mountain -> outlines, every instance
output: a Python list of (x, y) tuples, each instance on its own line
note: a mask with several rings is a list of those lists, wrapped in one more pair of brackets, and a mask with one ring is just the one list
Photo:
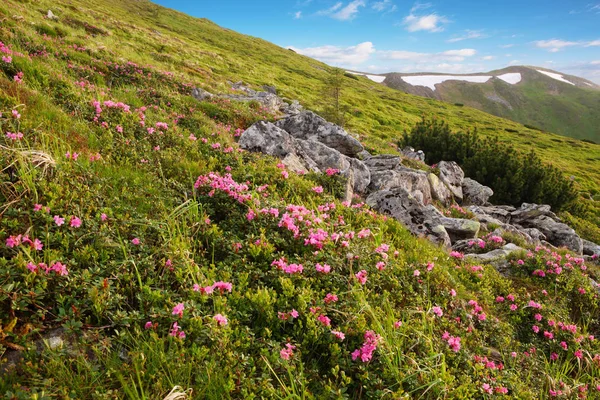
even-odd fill
[[(600, 273), (597, 257), (579, 255), (579, 251), (532, 244), (525, 239), (542, 238), (534, 226), (547, 226), (554, 244), (578, 237), (565, 221), (590, 237), (598, 233), (597, 223), (585, 214), (596, 207), (600, 184), (600, 146), (540, 131), (473, 109), (401, 92), (350, 74), (342, 75), (342, 105), (350, 111), (345, 130), (318, 117), (332, 107), (323, 88), (339, 70), (259, 39), (141, 0), (3, 0), (0, 11), (0, 397), (12, 399), (393, 399), (543, 398), (560, 392), (562, 397), (597, 398), (600, 303), (597, 293)], [(561, 184), (572, 175), (579, 196), (573, 210), (578, 217), (540, 205), (475, 209), (485, 224), (453, 201), (462, 191), (460, 168), (452, 162), (430, 166), (399, 151), (397, 144), (403, 132), (420, 124), (423, 116), (450, 132), (478, 129), (481, 138), (499, 137), (498, 146), (515, 145), (514, 159), (536, 160), (527, 184), (544, 175), (544, 164), (552, 164)], [(403, 206), (447, 224), (466, 251), (483, 253), (474, 259), (410, 233), (398, 220), (375, 210), (401, 210)], [(348, 163), (366, 180), (372, 170), (382, 188), (405, 177), (419, 196), (393, 197), (403, 190), (377, 190), (376, 203), (350, 196), (349, 183), (359, 184)], [(283, 115), (301, 107), (310, 111), (310, 138), (291, 138), (295, 118)], [(331, 167), (307, 172), (287, 166), (308, 154)], [(445, 229), (415, 216), (413, 230), (442, 235)], [(470, 180), (468, 190), (484, 203), (491, 191)], [(528, 226), (527, 236), (509, 230), (508, 220)], [(273, 135), (269, 140), (240, 142), (258, 131)], [(449, 202), (432, 204), (431, 187)], [(356, 158), (363, 145), (376, 157)], [(273, 157), (253, 152), (259, 145), (272, 151)]]
[(600, 143), (600, 115), (597, 111), (600, 107), (600, 86), (582, 78), (543, 68), (526, 66), (512, 66), (506, 68), (485, 73), (458, 75), (430, 73), (417, 73), (409, 74), (391, 73), (379, 75), (364, 75), (375, 81), (410, 94), (441, 100), (454, 104), (462, 104), (539, 129), (578, 139), (585, 139)]

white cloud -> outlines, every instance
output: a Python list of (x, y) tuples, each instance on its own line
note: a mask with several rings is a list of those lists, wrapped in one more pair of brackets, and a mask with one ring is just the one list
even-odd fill
[(560, 51), (565, 48), (579, 45), (579, 43), (575, 42), (553, 39), (551, 40), (540, 40), (534, 42), (535, 46), (539, 48), (546, 49), (551, 52), (556, 52)]
[(457, 50), (450, 50), (438, 53), (422, 53), (399, 50), (391, 51), (377, 51), (377, 54), (380, 58), (388, 60), (396, 60), (411, 61), (417, 63), (446, 62), (460, 62), (465, 60), (466, 58), (474, 56), (476, 54), (476, 50), (472, 49), (459, 49)]
[(448, 41), (446, 42), (453, 43), (465, 40), (474, 39), (481, 39), (489, 37), (480, 30), (466, 30), (464, 35), (457, 37), (452, 38), (447, 40)]
[(294, 13), (294, 19), (300, 19), (302, 16), (302, 11), (298, 11)]
[(372, 42), (364, 42), (355, 46), (343, 47), (328, 45), (302, 49), (289, 46), (289, 48), (300, 54), (317, 59), (326, 63), (345, 65), (357, 65), (367, 61), (375, 50)]
[(592, 41), (585, 44), (585, 47), (600, 46), (600, 40), (594, 40), (596, 41)]
[(441, 25), (449, 22), (445, 17), (434, 14), (436, 13), (422, 16), (415, 16), (413, 13), (404, 18), (403, 23), (406, 27), (406, 30), (410, 32), (422, 31), (437, 32), (443, 31), (444, 28)]
[(337, 12), (331, 15), (331, 17), (340, 20), (344, 21), (348, 20), (352, 20), (358, 12), (358, 8), (366, 6), (364, 0), (354, 0), (344, 7)]
[(495, 56), (487, 55), (489, 56), (485, 56), (481, 58), (483, 59), (481, 60), (488, 61), (495, 59)]
[(343, 6), (343, 4), (342, 2), (338, 2), (331, 7), (327, 9), (318, 11), (317, 14), (318, 15), (330, 15), (332, 14)]
[(389, 13), (389, 12), (393, 12), (397, 10), (396, 4), (392, 3), (392, 0), (384, 0), (382, 1), (377, 1), (370, 7), (374, 10), (378, 12), (382, 12), (385, 11)]
[(507, 44), (503, 45), (500, 45), (501, 48), (509, 48), (514, 47), (514, 44)]

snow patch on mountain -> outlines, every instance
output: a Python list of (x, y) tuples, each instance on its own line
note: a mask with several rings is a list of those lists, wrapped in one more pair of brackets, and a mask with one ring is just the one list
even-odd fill
[(522, 79), (521, 74), (519, 73), (508, 73), (501, 75), (500, 75), (496, 77), (510, 84), (515, 84), (519, 83)]
[(436, 91), (435, 85), (443, 82), (449, 80), (455, 80), (471, 82), (476, 83), (484, 83), (493, 77), (491, 76), (467, 76), (445, 75), (417, 75), (413, 76), (402, 76), (401, 79), (406, 82), (414, 86), (424, 86)]
[(382, 83), (386, 78), (386, 76), (372, 75), (361, 73), (349, 71), (345, 71), (348, 73), (356, 75), (360, 75), (364, 76), (373, 81), (378, 83)]
[(536, 70), (536, 71), (541, 73), (556, 80), (576, 86), (575, 85), (575, 84), (565, 79), (562, 75), (555, 73), (545, 71), (541, 70)]

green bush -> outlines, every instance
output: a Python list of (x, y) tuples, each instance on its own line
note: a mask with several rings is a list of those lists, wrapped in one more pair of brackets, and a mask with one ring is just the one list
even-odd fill
[(481, 138), (476, 131), (452, 132), (446, 122), (424, 119), (409, 132), (405, 132), (401, 140), (400, 146), (410, 146), (423, 150), (426, 155), (426, 163), (436, 163), (442, 160), (454, 161), (461, 165), (466, 175), (485, 185), (489, 186), (495, 191), (491, 201), (497, 204), (519, 205), (524, 202), (542, 203), (547, 204), (558, 210), (566, 208), (576, 199), (577, 195), (572, 181), (563, 176), (560, 170), (551, 165), (546, 164), (532, 151), (526, 154), (520, 152), (512, 146), (501, 142), (496, 138)]

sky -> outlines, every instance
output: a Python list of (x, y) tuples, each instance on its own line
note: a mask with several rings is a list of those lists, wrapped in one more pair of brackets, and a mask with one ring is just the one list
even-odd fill
[(158, 4), (198, 17), (207, 18), (224, 27), (263, 39), (334, 66), (370, 73), (399, 72), (428, 72), (461, 73), (485, 72), (513, 65), (531, 65), (543, 67), (586, 78), (600, 84), (600, 0), (440, 0), (428, 2), (415, 2), (402, 0), (205, 0), (153, 0)]

